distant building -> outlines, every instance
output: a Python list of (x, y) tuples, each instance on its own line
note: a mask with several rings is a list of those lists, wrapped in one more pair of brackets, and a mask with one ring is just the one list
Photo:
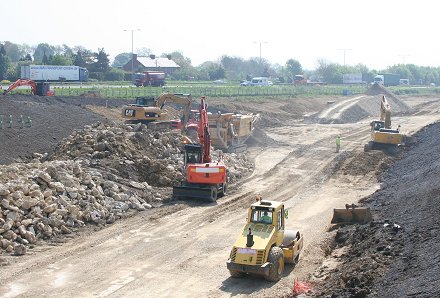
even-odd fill
[[(136, 73), (141, 69), (143, 71), (162, 71), (167, 74), (171, 74), (181, 67), (171, 59), (161, 57), (157, 57), (153, 59), (149, 57), (138, 57), (135, 53), (133, 56), (133, 68)], [(122, 66), (123, 71), (132, 72), (132, 60), (130, 59), (126, 64)]]

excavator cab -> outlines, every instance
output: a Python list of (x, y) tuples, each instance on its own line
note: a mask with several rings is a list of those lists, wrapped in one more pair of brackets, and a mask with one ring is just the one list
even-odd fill
[(153, 106), (155, 98), (153, 97), (136, 97), (136, 101), (135, 105), (140, 106)]
[(43, 96), (52, 96), (54, 95), (52, 91), (50, 89), (50, 84), (46, 82), (37, 82), (36, 87), (36, 95)]
[(201, 146), (198, 144), (187, 144), (184, 146), (185, 154), (185, 167), (186, 165), (187, 164), (192, 164), (201, 163)]
[(374, 121), (372, 122), (371, 123), (372, 129), (376, 131), (380, 131), (380, 130), (385, 128), (385, 125), (384, 121)]

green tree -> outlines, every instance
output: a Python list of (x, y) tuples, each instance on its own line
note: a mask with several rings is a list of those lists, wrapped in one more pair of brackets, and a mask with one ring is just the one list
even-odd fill
[(46, 43), (40, 43), (36, 48), (34, 52), (34, 61), (37, 62), (43, 62), (44, 55), (47, 58), (54, 55), (54, 47)]
[(26, 56), (25, 56), (18, 61), (27, 61), (32, 62), (32, 58), (30, 54), (26, 54)]
[(73, 65), (75, 65), (81, 67), (86, 67), (86, 62), (83, 57), (82, 53), (79, 49), (75, 55), (74, 54), (73, 61)]
[(242, 71), (245, 69), (244, 60), (241, 58), (224, 55), (220, 58), (220, 62), (225, 71), (225, 77), (231, 80), (237, 80), (245, 78), (246, 73)]
[[(26, 57), (27, 55), (31, 55), (30, 56), (34, 53), (35, 49), (35, 47), (33, 47), (27, 44), (21, 44), (20, 46), (19, 44), (20, 57)], [(32, 61), (32, 58), (31, 59)]]
[(294, 59), (288, 59), (286, 63), (286, 71), (288, 75), (289, 79), (293, 80), (294, 76), (296, 75), (303, 74), (303, 70), (301, 65), (300, 62)]
[(112, 62), (112, 67), (121, 67), (130, 61), (131, 57), (131, 53), (119, 53), (114, 59), (113, 64)]
[(46, 54), (46, 52), (43, 53), (42, 64), (47, 65), (49, 61), (49, 59)]
[(55, 54), (55, 55), (51, 57), (51, 58), (48, 62), (49, 65), (72, 65), (72, 59), (61, 54)]
[(9, 57), (6, 55), (6, 51), (4, 48), (3, 44), (1, 44), (0, 47), (0, 80), (2, 79), (6, 79), (8, 69), (10, 65)]
[(72, 59), (73, 55), (74, 57), (74, 52), (72, 48), (71, 48), (65, 44), (62, 45), (63, 49), (63, 52), (62, 52), (65, 57), (68, 57)]
[(165, 57), (170, 56), (173, 61), (178, 65), (181, 67), (171, 75), (171, 78), (178, 80), (192, 80), (194, 79), (199, 80), (200, 72), (199, 74), (199, 70), (192, 66), (190, 58), (186, 57), (182, 53), (178, 51), (173, 51), (175, 52), (168, 53), (164, 53), (160, 56)]
[(104, 78), (107, 81), (123, 81), (125, 72), (123, 70), (115, 68), (111, 68), (108, 72), (105, 73)]
[(173, 61), (177, 64), (182, 68), (192, 67), (191, 60), (190, 58), (184, 56), (183, 53), (176, 51), (173, 52), (169, 54), (162, 54), (162, 57), (166, 57), (167, 55), (171, 55)]
[(342, 77), (345, 72), (344, 73), (344, 68), (338, 64), (333, 63), (329, 63), (327, 60), (323, 59), (318, 59), (317, 64), (318, 62), (318, 67), (316, 70), (316, 74), (324, 80), (325, 82), (333, 84), (341, 84), (342, 82)]
[(388, 68), (387, 68), (386, 72), (392, 73), (399, 74), (401, 78), (405, 78), (408, 79), (413, 80), (411, 72), (404, 64), (399, 64), (397, 65), (392, 66)]
[(20, 50), (18, 45), (8, 41), (5, 41), (4, 46), (4, 48), (6, 52), (6, 54), (9, 58), (11, 62), (18, 62), (21, 56)]
[(201, 69), (203, 69), (208, 74), (209, 80), (216, 80), (225, 78), (225, 72), (224, 68), (220, 64), (212, 62), (205, 62), (205, 63), (201, 65)]
[(96, 55), (96, 62), (94, 62), (93, 66), (93, 70), (96, 72), (100, 72), (104, 73), (108, 71), (109, 69), (109, 59), (108, 57), (109, 55), (105, 53), (104, 48), (100, 48), (98, 52), (99, 53), (94, 54)]

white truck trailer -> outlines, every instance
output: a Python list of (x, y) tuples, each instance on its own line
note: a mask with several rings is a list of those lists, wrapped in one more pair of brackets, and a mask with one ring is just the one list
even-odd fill
[(31, 80), (37, 82), (82, 82), (88, 80), (88, 71), (86, 68), (75, 66), (48, 65), (47, 65), (26, 65), (21, 67), (21, 79)]

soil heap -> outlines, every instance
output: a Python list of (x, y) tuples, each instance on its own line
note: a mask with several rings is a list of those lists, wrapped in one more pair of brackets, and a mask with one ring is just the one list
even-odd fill
[(341, 264), (323, 275), (324, 267), (314, 276), (325, 280), (315, 283), (315, 295), (321, 297), (409, 297), (440, 297), (440, 283), (438, 278), (440, 270), (440, 260), (438, 252), (440, 248), (440, 228), (438, 224), (440, 213), (440, 187), (438, 180), (440, 169), (438, 158), (438, 149), (440, 145), (440, 122), (426, 127), (415, 135), (416, 143), (397, 160), (381, 177), (381, 189), (364, 200), (366, 206), (371, 208), (374, 220), (371, 224), (346, 226), (337, 230), (335, 238), (335, 249), (329, 258), (336, 260)]
[(407, 113), (410, 109), (405, 103), (390, 91), (380, 85), (374, 84), (366, 91), (365, 95), (355, 96), (356, 97), (338, 99), (321, 112), (306, 119), (306, 122), (311, 123), (320, 123), (324, 124), (335, 123), (354, 123), (370, 117), (380, 118), (380, 108), (382, 96), (386, 96), (387, 100), (391, 107), (392, 116)]

